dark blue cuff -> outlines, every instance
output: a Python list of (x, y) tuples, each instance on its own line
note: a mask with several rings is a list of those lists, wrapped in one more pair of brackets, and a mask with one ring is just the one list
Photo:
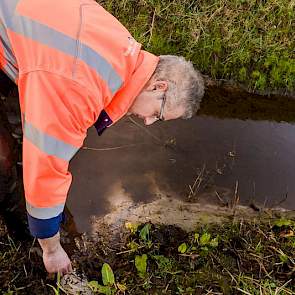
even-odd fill
[(103, 135), (102, 134), (106, 129), (109, 126), (113, 123), (109, 116), (108, 115), (104, 110), (102, 110), (97, 120), (94, 125), (96, 129), (99, 136)]
[(49, 238), (53, 236), (58, 232), (60, 227), (60, 223), (63, 221), (63, 213), (61, 213), (57, 216), (49, 219), (40, 219), (32, 217), (31, 215), (27, 213), (28, 219), (29, 228), (32, 235), (33, 236), (40, 239), (44, 239)]

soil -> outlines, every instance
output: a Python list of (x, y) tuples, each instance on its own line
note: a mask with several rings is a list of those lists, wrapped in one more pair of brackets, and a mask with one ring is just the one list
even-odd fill
[[(117, 287), (109, 287), (114, 293), (108, 294), (160, 294), (256, 294), (261, 288), (263, 294), (269, 294), (270, 287), (273, 292), (281, 288), (282, 292), (276, 294), (294, 294), (295, 270), (295, 218), (277, 213), (272, 218), (258, 217), (245, 220), (238, 218), (219, 224), (200, 224), (192, 231), (186, 231), (175, 225), (169, 225), (146, 223), (127, 223), (116, 232), (109, 226), (101, 227), (101, 234), (85, 235), (75, 238), (75, 246), (68, 250), (74, 265), (75, 272), (62, 278), (60, 284), (57, 279), (47, 275), (43, 267), (40, 248), (31, 238), (23, 239), (21, 242), (11, 238), (1, 217), (0, 222), (0, 290), (5, 294), (53, 294), (53, 289), (49, 285), (56, 287), (60, 285), (61, 289), (58, 294), (94, 294), (88, 284), (91, 280), (103, 285), (101, 269), (104, 263), (108, 263), (111, 267), (114, 274)], [(145, 272), (140, 274), (135, 266), (135, 258), (147, 254), (147, 267)], [(185, 243), (185, 251), (179, 249)], [(64, 236), (63, 240), (67, 242), (68, 237)], [(127, 288), (124, 292), (118, 288)]]

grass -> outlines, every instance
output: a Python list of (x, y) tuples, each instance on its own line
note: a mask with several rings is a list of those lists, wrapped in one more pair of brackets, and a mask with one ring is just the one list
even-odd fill
[[(22, 240), (22, 242), (14, 240), (15, 239), (8, 234), (5, 224), (2, 219), (0, 214), (0, 294), (6, 295), (23, 294), (53, 294), (45, 291), (50, 288), (45, 286), (46, 275), (40, 255), (41, 251), (36, 246), (31, 239)], [(51, 280), (47, 282), (54, 283)]]
[[(228, 222), (222, 225), (202, 226), (197, 227), (195, 231), (188, 233), (174, 226), (153, 225), (149, 223), (138, 225), (128, 223), (125, 232), (120, 234), (120, 239), (111, 243), (101, 240), (95, 243), (84, 237), (76, 244), (81, 246), (72, 257), (77, 274), (81, 273), (88, 281), (88, 287), (100, 294), (181, 294), (185, 295), (196, 294), (217, 294), (284, 295), (295, 294), (295, 221), (290, 219), (278, 219), (278, 220), (243, 222), (244, 221)], [(67, 285), (63, 284), (58, 276), (56, 283), (49, 279), (44, 271), (41, 257), (37, 256), (35, 245), (25, 241), (21, 244), (12, 240), (8, 234), (2, 232), (0, 239), (0, 294), (77, 294), (81, 289), (76, 284), (74, 293), (69, 290)]]
[(234, 0), (230, 1), (220, 0), (201, 0), (197, 1), (185, 0), (142, 0), (138, 1), (130, 0), (119, 1), (109, 0), (98, 1), (124, 24), (137, 40), (143, 44), (145, 49), (156, 54), (173, 54), (182, 55), (189, 59), (204, 73), (216, 79), (228, 79), (244, 84), (251, 90), (294, 91), (295, 83), (295, 39), (294, 32), (295, 0)]
[[(135, 227), (128, 225), (130, 233), (125, 236), (124, 242), (116, 251), (113, 246), (105, 247), (99, 246), (82, 254), (77, 267), (93, 281), (102, 284), (102, 277), (100, 269), (103, 263), (107, 262), (112, 266), (117, 285), (124, 286), (125, 294), (223, 294), (280, 295), (295, 294), (295, 238), (294, 234), (295, 226), (294, 221), (282, 219), (268, 222), (239, 222), (229, 223), (209, 227), (201, 226), (193, 232), (187, 233), (176, 227), (146, 224)], [(90, 261), (94, 262), (91, 268)]]

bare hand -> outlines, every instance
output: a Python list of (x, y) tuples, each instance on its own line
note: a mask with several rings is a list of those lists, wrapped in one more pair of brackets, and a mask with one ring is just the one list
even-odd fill
[(60, 244), (54, 252), (48, 252), (44, 251), (43, 254), (43, 261), (46, 269), (48, 273), (58, 273), (58, 272), (62, 275), (66, 274), (72, 271), (72, 267), (71, 262), (67, 254), (64, 250)]
[(38, 239), (40, 245), (43, 251), (43, 261), (46, 269), (48, 273), (58, 273), (58, 272), (63, 275), (68, 273), (72, 271), (72, 267), (71, 262), (67, 254), (62, 247), (60, 243), (60, 238), (59, 231), (56, 235), (50, 238), (44, 239)]

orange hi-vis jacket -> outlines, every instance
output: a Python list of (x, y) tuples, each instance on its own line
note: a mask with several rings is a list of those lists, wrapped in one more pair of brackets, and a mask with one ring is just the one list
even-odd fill
[(49, 238), (58, 232), (65, 201), (72, 178), (68, 170), (68, 163), (82, 145), (88, 128), (94, 124), (100, 132), (126, 114), (133, 102), (153, 73), (159, 61), (158, 57), (142, 50), (140, 44), (136, 42), (122, 24), (93, 0), (0, 0), (0, 68), (18, 85), (23, 127), (23, 175), (28, 217), (31, 233), (37, 238)]

